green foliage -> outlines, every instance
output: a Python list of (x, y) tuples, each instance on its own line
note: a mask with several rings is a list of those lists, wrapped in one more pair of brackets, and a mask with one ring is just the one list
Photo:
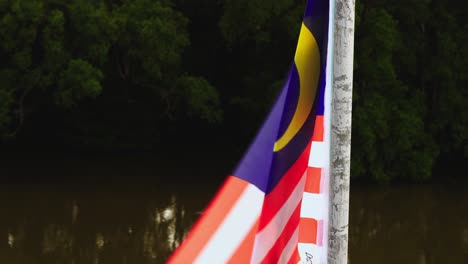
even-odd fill
[[(221, 114), (217, 90), (201, 77), (193, 76), (191, 80), (182, 76), (181, 66), (183, 53), (189, 44), (189, 37), (186, 29), (188, 21), (181, 13), (175, 10), (171, 1), (154, 1), (148, 0), (126, 1), (82, 0), (70, 1), (54, 0), (10, 1), (2, 0), (0, 5), (0, 57), (3, 62), (0, 66), (2, 100), (0, 120), (2, 135), (15, 134), (30, 117), (29, 113), (40, 112), (42, 108), (55, 107), (57, 112), (78, 108), (84, 102), (89, 102), (105, 92), (105, 98), (118, 97), (124, 89), (127, 103), (137, 100), (144, 104), (156, 104), (155, 109), (161, 112), (167, 102), (183, 101), (190, 111), (187, 115), (209, 122), (220, 122)], [(154, 113), (151, 117), (155, 123), (161, 118), (159, 113)], [(144, 99), (137, 99), (142, 94), (146, 95)], [(80, 126), (87, 126), (86, 122), (80, 122)], [(163, 118), (170, 118), (169, 111)], [(114, 107), (108, 104), (108, 109)], [(175, 109), (180, 113), (182, 109)]]
[(102, 72), (94, 67), (86, 61), (79, 59), (70, 61), (67, 68), (63, 71), (58, 83), (58, 90), (56, 93), (56, 103), (70, 109), (81, 99), (87, 97), (94, 98), (100, 94), (102, 89), (100, 82), (102, 80), (103, 76)]
[[(228, 43), (232, 44), (239, 41), (245, 41), (251, 39), (259, 43), (267, 44), (271, 42), (272, 35), (271, 28), (272, 25), (276, 26), (282, 22), (286, 22), (286, 26), (291, 26), (287, 29), (295, 36), (300, 26), (300, 12), (303, 12), (303, 5), (298, 5), (292, 0), (269, 1), (268, 0), (227, 0), (224, 6), (224, 15), (220, 22), (221, 29)], [(291, 18), (295, 21), (292, 23)], [(297, 15), (292, 17), (292, 14)]]
[[(404, 89), (396, 77), (392, 62), (394, 50), (399, 42), (399, 36), (394, 19), (383, 9), (377, 8), (365, 11), (365, 18), (362, 17), (356, 35), (356, 53), (354, 94), (353, 133), (353, 176), (360, 177), (371, 174), (377, 181), (387, 182), (392, 178), (391, 173), (388, 169), (388, 164), (394, 164), (396, 156), (392, 145), (401, 139), (400, 133), (390, 124), (390, 120), (398, 118), (400, 110), (398, 105), (400, 101), (393, 101), (391, 97)], [(386, 144), (386, 148), (379, 148)], [(367, 76), (360, 79), (359, 76)]]
[(467, 96), (462, 77), (458, 75), (458, 67), (468, 64), (461, 62), (459, 54), (464, 48), (455, 39), (468, 34), (459, 30), (455, 17), (447, 13), (443, 5), (436, 5), (429, 1), (402, 1), (402, 6), (389, 1), (372, 2), (363, 0), (358, 2), (355, 62), (355, 73), (353, 111), (353, 129), (352, 174), (354, 178), (366, 178), (381, 182), (389, 182), (395, 180), (423, 181), (431, 178), (436, 160), (441, 156), (451, 155), (467, 143), (465, 127), (468, 119), (461, 106), (467, 104)]
[(75, 0), (70, 3), (68, 7), (69, 17), (67, 22), (71, 28), (67, 33), (75, 35), (77, 37), (67, 36), (75, 41), (69, 42), (70, 46), (68, 49), (73, 51), (75, 57), (79, 57), (86, 60), (95, 65), (101, 66), (107, 61), (110, 47), (114, 44), (116, 37), (118, 26), (115, 21), (116, 19), (106, 5), (105, 1), (85, 0)]
[(127, 1), (114, 12), (119, 30), (119, 37), (117, 45), (121, 54), (121, 58), (124, 68), (135, 66), (131, 74), (135, 75), (135, 81), (140, 84), (146, 86), (155, 86), (153, 82), (170, 82), (169, 80), (165, 80), (177, 75), (178, 66), (180, 63), (182, 52), (188, 46), (189, 42), (188, 36), (186, 30), (187, 20), (183, 15), (176, 11), (165, 1), (138, 0), (136, 1)]
[[(94, 0), (0, 0), (0, 138), (22, 141), (25, 135), (36, 135), (36, 128), (40, 126), (44, 134), (36, 137), (56, 134), (76, 145), (113, 147), (118, 145), (146, 147), (160, 135), (186, 126), (221, 128), (250, 138), (260, 124), (282, 86), (295, 49), (306, 0), (198, 0), (122, 0), (116, 1)], [(457, 155), (468, 157), (468, 92), (468, 24), (466, 18), (467, 1), (453, 0), (441, 1), (419, 0), (358, 0), (356, 10), (355, 59), (353, 113), (352, 178), (388, 183), (396, 180), (424, 181), (432, 177), (434, 165), (440, 160), (448, 160)]]
[(205, 79), (197, 77), (188, 76), (182, 77), (178, 80), (178, 90), (184, 98), (188, 115), (192, 117), (198, 117), (210, 123), (219, 123), (222, 119), (222, 112), (220, 109), (220, 102), (217, 90), (209, 83)]

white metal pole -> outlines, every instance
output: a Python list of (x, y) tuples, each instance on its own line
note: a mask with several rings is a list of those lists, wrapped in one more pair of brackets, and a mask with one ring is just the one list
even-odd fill
[(355, 0), (335, 0), (334, 21), (333, 77), (333, 82), (331, 124), (331, 148), (330, 207), (328, 253), (328, 264), (342, 264), (347, 263), (348, 257), (348, 230), (349, 208), (350, 172), (351, 132), (352, 93), (353, 75), (354, 28), (355, 18)]

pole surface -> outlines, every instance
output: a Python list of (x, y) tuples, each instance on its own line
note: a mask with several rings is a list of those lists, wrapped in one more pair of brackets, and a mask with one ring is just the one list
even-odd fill
[(355, 0), (335, 0), (334, 23), (333, 76), (333, 80), (331, 134), (331, 154), (330, 203), (328, 264), (342, 264), (347, 263), (348, 257), (348, 230), (349, 208), (350, 172), (351, 132), (352, 93), (353, 75), (354, 28), (355, 18)]

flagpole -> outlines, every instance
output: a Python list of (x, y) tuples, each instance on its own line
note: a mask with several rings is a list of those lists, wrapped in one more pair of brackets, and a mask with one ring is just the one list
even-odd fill
[(349, 208), (350, 172), (351, 132), (352, 93), (353, 75), (353, 66), (355, 7), (355, 0), (335, 0), (334, 11), (334, 26), (333, 71), (333, 82), (331, 124), (331, 145), (330, 208), (328, 254), (328, 264), (340, 264), (347, 263), (348, 257), (348, 230)]

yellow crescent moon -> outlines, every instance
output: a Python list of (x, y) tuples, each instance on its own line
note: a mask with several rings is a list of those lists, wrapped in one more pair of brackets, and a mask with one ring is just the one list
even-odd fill
[(275, 152), (279, 151), (287, 145), (297, 133), (306, 121), (312, 108), (316, 93), (320, 70), (320, 52), (316, 40), (313, 35), (303, 23), (301, 29), (298, 43), (295, 55), (295, 62), (298, 72), (300, 85), (300, 89), (298, 101), (295, 112), (291, 121), (284, 133), (274, 144), (274, 150)]

